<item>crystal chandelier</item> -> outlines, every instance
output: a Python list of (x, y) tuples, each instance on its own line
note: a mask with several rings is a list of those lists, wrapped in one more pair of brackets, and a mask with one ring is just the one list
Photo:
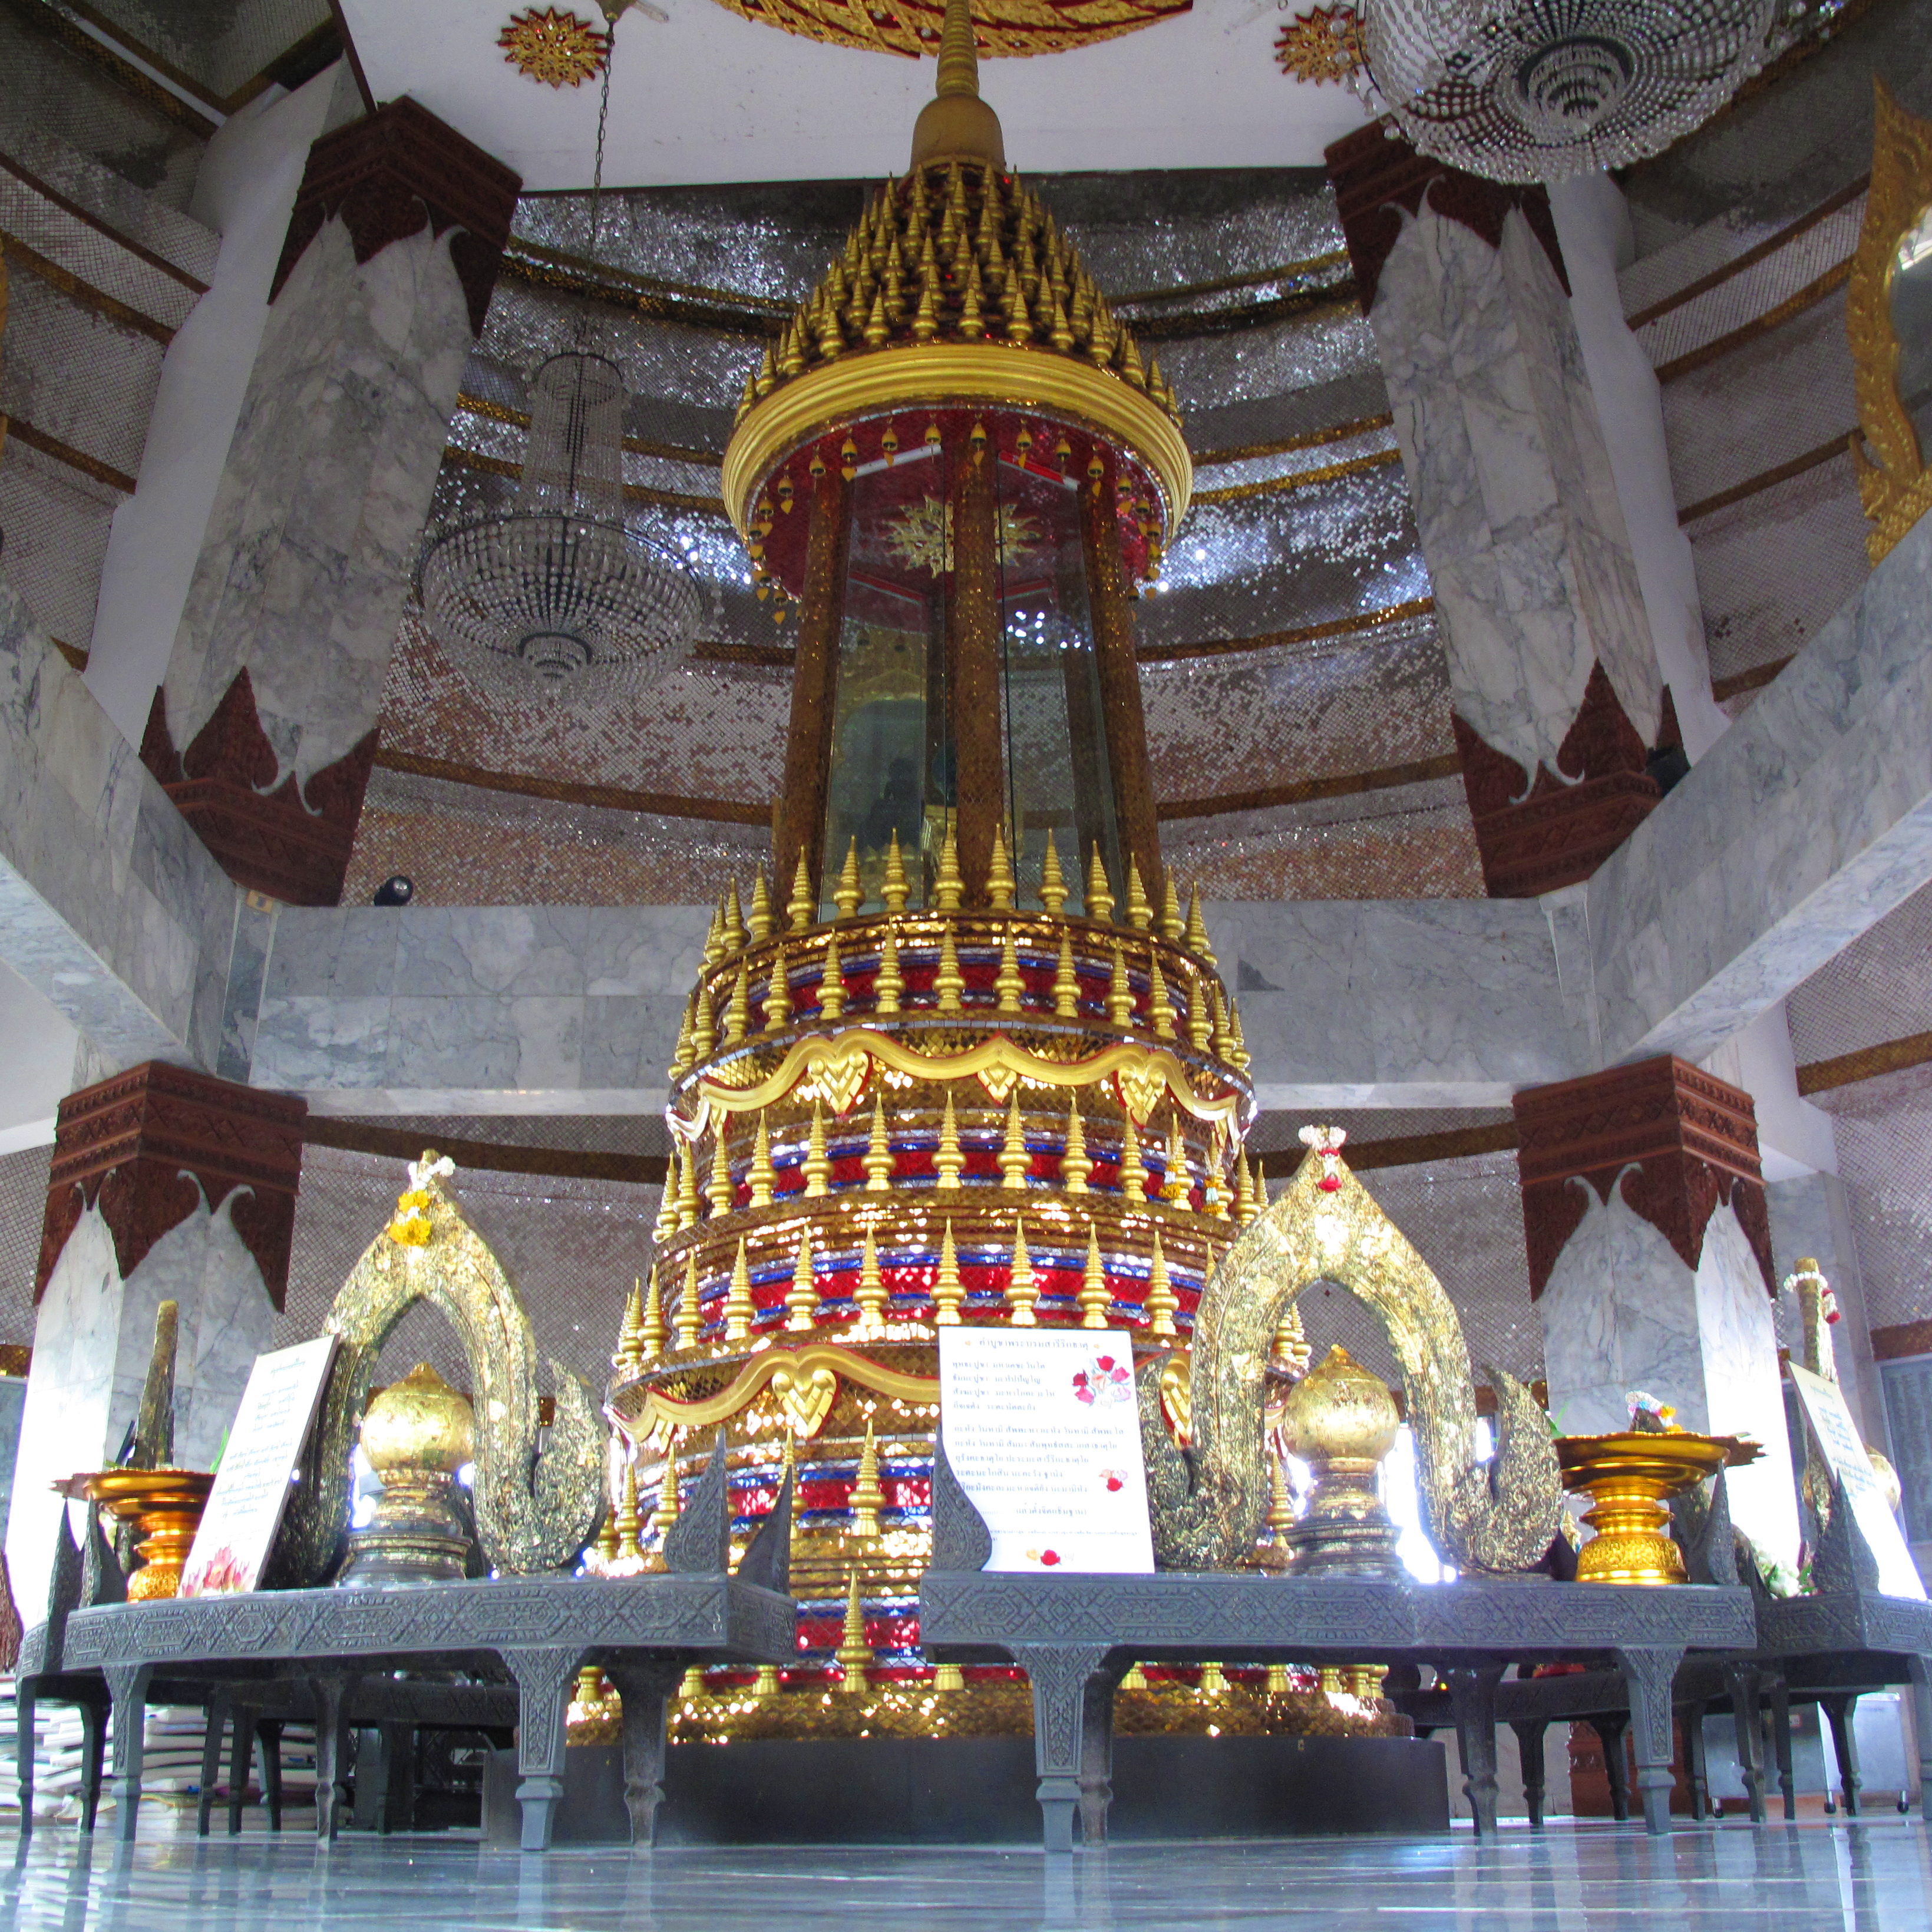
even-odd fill
[[(580, 331), (578, 346), (544, 361), (532, 380), (530, 428), (514, 508), (450, 527), (424, 553), (419, 576), (422, 604), (431, 631), (466, 676), (494, 695), (527, 698), (535, 694), (584, 702), (636, 692), (662, 676), (686, 656), (704, 612), (700, 588), (685, 562), (626, 528), (622, 463), (626, 386), (616, 363), (588, 349)], [(605, 58), (592, 196), (591, 258), (598, 254), (604, 140), (611, 62)]]
[(1791, 0), (1360, 0), (1370, 106), (1390, 116), (1418, 150), (1479, 176), (1509, 182), (1546, 182), (1627, 164), (1659, 152), (1703, 122), (1790, 39)]

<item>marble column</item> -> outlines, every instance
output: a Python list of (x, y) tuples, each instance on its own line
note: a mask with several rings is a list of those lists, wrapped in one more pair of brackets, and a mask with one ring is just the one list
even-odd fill
[(1729, 1478), (1733, 1518), (1764, 1555), (1796, 1574), (1799, 1528), (1781, 1386), (1770, 1224), (1750, 1095), (1686, 1062), (1666, 1055), (1514, 1096), (1531, 1291), (1542, 1322), (1550, 1414), (1563, 1433), (1601, 1432), (1628, 1426), (1628, 1392), (1642, 1390), (1675, 1407), (1681, 1426), (1695, 1431), (1750, 1436), (1763, 1445), (1762, 1457)]
[(30, 1620), (42, 1600), (60, 1507), (49, 1485), (64, 1475), (112, 1460), (135, 1412), (152, 1347), (156, 1308), (166, 1298), (178, 1304), (176, 1454), (184, 1466), (208, 1468), (233, 1414), (256, 1354), (270, 1346), (286, 1285), (306, 1102), (226, 1082), (166, 1063), (149, 1062), (73, 1094), (60, 1108), (37, 1278), (35, 1338), (15, 1466), (6, 1552), (18, 1600)]
[(406, 98), (317, 140), (311, 149), (271, 292), (269, 313), (170, 658), (144, 734), (141, 755), (209, 848), (238, 883), (290, 903), (332, 905), (338, 899), (376, 745), (377, 719), (394, 638), (470, 349), (482, 326), (520, 183), (515, 176)]
[(1480, 181), (1416, 154), (1373, 125), (1330, 148), (1327, 160), (1364, 309), (1375, 336), (1434, 594), (1451, 687), (1454, 723), (1486, 883), (1492, 896), (1531, 896), (1587, 878), (1654, 807), (1661, 794), (1648, 768), (1653, 753), (1678, 743), (1674, 711), (1661, 680), (1630, 539), (1572, 314), (1564, 265), (1545, 191)]

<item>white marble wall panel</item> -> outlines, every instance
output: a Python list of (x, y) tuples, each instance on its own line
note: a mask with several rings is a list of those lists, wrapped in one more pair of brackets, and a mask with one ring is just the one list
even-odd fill
[(324, 224), (272, 304), (164, 685), (171, 734), (178, 748), (189, 744), (246, 666), (262, 722), (280, 760), (276, 783), (292, 772), (303, 782), (348, 752), (376, 723), (415, 550), (428, 513), (471, 338), (466, 300), (449, 256), (452, 232), (420, 232), (357, 265), (346, 228), (338, 218)]
[(111, 1234), (97, 1208), (83, 1214), (49, 1281), (34, 1327), (34, 1360), (22, 1418), (6, 1549), (17, 1599), (30, 1622), (44, 1600), (61, 1502), (49, 1491), (52, 1480), (111, 1461), (136, 1410), (152, 1348), (155, 1314), (161, 1300), (175, 1299), (180, 1309), (176, 1368), (176, 1457), (189, 1467), (208, 1467), (234, 1414), (255, 1356), (272, 1344), (275, 1313), (254, 1260), (232, 1226), (232, 1192), (212, 1214), (202, 1204), (158, 1241), (124, 1281), (121, 1276)]
[(1600, 661), (1646, 742), (1656, 736), (1661, 689), (1630, 545), (1568, 303), (1544, 253), (1519, 213), (1508, 217), (1500, 250), (1427, 206), (1405, 226), (1382, 268), (1372, 317), (1446, 648), (1456, 710), (1486, 741), (1534, 774), (1539, 764), (1556, 770), (1559, 747), (1580, 708), (1593, 662)]
[(1858, 598), (1826, 626), (1587, 884), (1586, 900), (1604, 1058), (1612, 1063), (1670, 1050), (1700, 1062), (1932, 877), (1932, 519), (1923, 520), (1874, 571)]
[(32, 620), (11, 586), (0, 574), (0, 956), (91, 1040), (104, 1058), (122, 1066), (153, 1057), (211, 1067), (214, 1061), (238, 894), (84, 686)]
[(1688, 1268), (1664, 1234), (1630, 1208), (1614, 1189), (1607, 1206), (1581, 1180), (1571, 1183), (1588, 1196), (1584, 1217), (1558, 1258), (1538, 1307), (1544, 1327), (1545, 1366), (1552, 1419), (1563, 1433), (1600, 1433), (1628, 1426), (1630, 1392), (1644, 1391), (1675, 1407), (1681, 1426), (1692, 1430), (1751, 1435), (1765, 1445), (1761, 1462), (1730, 1476), (1733, 1518), (1760, 1548), (1796, 1571), (1797, 1521), (1781, 1396), (1774, 1312), (1750, 1248), (1729, 1207), (1720, 1205), (1707, 1227), (1698, 1269)]

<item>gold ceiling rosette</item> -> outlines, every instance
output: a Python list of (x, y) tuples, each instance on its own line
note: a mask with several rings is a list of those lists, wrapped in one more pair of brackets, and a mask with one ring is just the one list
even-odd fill
[[(1126, 34), (1191, 10), (1191, 0), (974, 0), (973, 25), (980, 50), (992, 56), (1021, 56), (1064, 51)], [(946, 8), (934, 0), (718, 0), (744, 18), (832, 44), (915, 57), (939, 50)]]

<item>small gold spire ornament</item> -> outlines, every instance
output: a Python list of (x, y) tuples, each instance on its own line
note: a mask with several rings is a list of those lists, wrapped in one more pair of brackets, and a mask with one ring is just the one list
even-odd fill
[(661, 1550), (665, 1537), (681, 1514), (681, 1500), (676, 1468), (676, 1434), (674, 1430), (666, 1447), (664, 1466), (660, 1480), (658, 1496), (652, 1522), (652, 1531)]
[(1024, 983), (1019, 967), (1016, 941), (1013, 929), (1010, 924), (1002, 934), (1000, 964), (995, 979), (996, 1010), (1002, 1015), (1017, 1015), (1022, 1012)]
[(1039, 895), (1042, 905), (1051, 916), (1059, 916), (1069, 896), (1054, 842), (1050, 833), (1046, 842)]
[(612, 1366), (621, 1372), (632, 1370), (640, 1364), (642, 1358), (640, 1342), (642, 1324), (640, 1285), (634, 1282), (633, 1294), (626, 1299), (620, 1323), (617, 1347), (612, 1359)]
[(762, 1108), (758, 1113), (749, 1180), (749, 1208), (754, 1210), (772, 1205), (776, 1178), (771, 1157), (767, 1114)]
[(1187, 1030), (1191, 1043), (1196, 1050), (1205, 1053), (1211, 1049), (1213, 1029), (1211, 1013), (1206, 988), (1202, 981), (1196, 979), (1190, 980), (1188, 994)]
[(713, 1159), (709, 1189), (711, 1213), (713, 1217), (729, 1214), (735, 1204), (735, 1188), (730, 1168), (725, 1117), (720, 1114), (716, 1131)]
[(745, 1238), (740, 1236), (724, 1306), (725, 1330), (724, 1340), (728, 1345), (748, 1340), (755, 1310), (752, 1297)]
[(963, 898), (964, 881), (960, 871), (956, 822), (949, 816), (940, 849), (939, 864), (935, 878), (934, 905), (940, 911), (958, 910)]
[(791, 1286), (785, 1298), (786, 1328), (790, 1332), (806, 1332), (812, 1328), (819, 1299), (813, 1262), (811, 1228), (808, 1223), (801, 1229)]
[(936, 1326), (960, 1325), (963, 1289), (950, 1219), (944, 1222), (940, 1252), (934, 1292)]
[(723, 1043), (727, 1048), (742, 1042), (750, 1030), (749, 975), (748, 965), (741, 964), (736, 975), (728, 1011)]
[(1174, 1318), (1179, 1307), (1168, 1276), (1158, 1228), (1154, 1233), (1148, 1288), (1145, 1304), (1150, 1336), (1171, 1339), (1178, 1333)]
[(1149, 1013), (1156, 1037), (1170, 1040), (1175, 1038), (1175, 1014), (1157, 958), (1150, 952), (1149, 960), (1150, 994), (1149, 998)]
[(806, 1154), (802, 1168), (805, 1178), (805, 1198), (820, 1198), (827, 1196), (832, 1166), (827, 1151), (826, 1134), (822, 1102), (814, 1098)]
[(680, 1232), (686, 1232), (698, 1226), (702, 1216), (695, 1147), (684, 1144), (682, 1163), (680, 1173), (679, 1217)]
[(638, 1502), (635, 1466), (627, 1459), (624, 1466), (619, 1507), (615, 1514), (616, 1546), (614, 1555), (620, 1563), (635, 1564), (644, 1556), (640, 1541), (643, 1519)]
[(1141, 1664), (1136, 1660), (1130, 1667), (1121, 1680), (1119, 1688), (1127, 1690), (1145, 1691), (1149, 1687)]
[(963, 1010), (962, 994), (965, 987), (950, 922), (942, 929), (939, 963), (934, 983), (937, 999), (937, 1011), (942, 1014), (958, 1014)]
[(898, 961), (896, 930), (889, 920), (880, 939), (879, 964), (874, 982), (875, 1011), (881, 1017), (895, 1017), (901, 1013), (904, 984)]
[(862, 1249), (860, 1281), (855, 1299), (858, 1311), (856, 1331), (863, 1334), (874, 1333), (884, 1326), (888, 1302), (873, 1228), (866, 1228)]
[(1082, 1285), (1076, 1297), (1082, 1312), (1082, 1327), (1088, 1329), (1106, 1329), (1112, 1300), (1102, 1262), (1096, 1232), (1090, 1226), (1088, 1245)]
[(988, 903), (994, 910), (1010, 911), (1014, 908), (1017, 883), (1010, 862), (1003, 826), (995, 824), (987, 886)]
[(1165, 883), (1163, 908), (1160, 923), (1162, 935), (1171, 943), (1180, 944), (1184, 938), (1186, 929), (1174, 880), (1170, 873)]
[(1276, 1361), (1298, 1378), (1306, 1372), (1312, 1358), (1312, 1348), (1306, 1337), (1298, 1300), (1289, 1304), (1279, 1322), (1273, 1342), (1273, 1354)]
[(856, 916), (862, 902), (862, 889), (861, 884), (855, 837), (848, 843), (848, 850), (832, 896), (838, 917), (850, 918)]
[(1070, 1102), (1064, 1150), (1060, 1166), (1060, 1178), (1063, 1191), (1069, 1194), (1084, 1194), (1088, 1190), (1088, 1180), (1094, 1166), (1086, 1150), (1083, 1124), (1076, 1100)]
[(1026, 1186), (1031, 1161), (1026, 1148), (1017, 1090), (1011, 1096), (999, 1161), (1002, 1188), (1023, 1190)]
[(762, 1701), (772, 1698), (781, 1694), (781, 1685), (776, 1666), (770, 1664), (759, 1666), (751, 1694), (754, 1699)]
[(836, 933), (827, 934), (819, 987), (819, 1020), (826, 1021), (836, 1020), (844, 1016), (844, 994), (841, 958)]
[(669, 1070), (669, 1079), (675, 1084), (693, 1064), (692, 1037), (696, 995), (695, 991), (686, 1003)]
[(941, 1663), (936, 1666), (934, 1680), (934, 1693), (943, 1695), (964, 1690), (964, 1682), (961, 1666), (952, 1663)]
[(1096, 842), (1091, 854), (1084, 906), (1086, 917), (1102, 923), (1111, 920), (1115, 904)]
[(788, 925), (793, 932), (806, 931), (815, 922), (817, 905), (806, 854), (801, 850), (797, 862), (786, 914)]
[(706, 1058), (716, 1049), (717, 1037), (715, 1021), (708, 990), (701, 982), (694, 994), (694, 1010), (692, 1040), (693, 1065)]
[(1035, 1310), (1040, 1292), (1024, 1235), (1023, 1217), (1016, 1215), (1006, 1300), (1011, 1310), (1010, 1326), (1029, 1327), (1038, 1325)]
[(1232, 1064), (1240, 1070), (1247, 1072), (1251, 1063), (1251, 1058), (1245, 1047), (1244, 1036), (1238, 1004), (1230, 1001), (1230, 1024), (1232, 1048), (1229, 1056)]
[(764, 1016), (764, 1029), (767, 1033), (779, 1030), (790, 1024), (792, 1010), (788, 971), (782, 944), (776, 950), (772, 961)]
[(653, 1261), (650, 1274), (648, 1289), (642, 1307), (639, 1325), (638, 1341), (640, 1365), (656, 1360), (663, 1354), (668, 1339), (668, 1328), (662, 1306), (656, 1262)]
[(907, 908), (910, 887), (898, 833), (896, 829), (891, 834), (884, 878), (883, 897), (886, 911), (892, 914), (902, 914)]
[(875, 1090), (874, 1103), (866, 1154), (863, 1156), (864, 1191), (872, 1192), (889, 1192), (893, 1170), (893, 1156), (890, 1143), (882, 1090)]
[(876, 1538), (880, 1532), (879, 1513), (886, 1500), (879, 1482), (879, 1458), (872, 1419), (868, 1417), (855, 1484), (849, 1500), (854, 1517), (854, 1534), (861, 1540)]
[(1232, 1061), (1234, 1048), (1233, 1037), (1227, 1024), (1226, 1006), (1218, 984), (1211, 988), (1213, 1012), (1213, 1048), (1216, 1056), (1222, 1060)]
[(1055, 1016), (1062, 1018), (1078, 1018), (1079, 1012), (1079, 991), (1070, 933), (1063, 932), (1055, 976), (1054, 991)]
[(959, 1138), (952, 1090), (949, 1085), (945, 1098), (938, 1148), (934, 1158), (938, 1187), (942, 1190), (956, 1189), (960, 1186), (964, 1162), (963, 1150)]
[(1245, 1226), (1253, 1216), (1250, 1178), (1244, 1156), (1237, 1155), (1233, 1206), (1234, 1218), (1238, 1226)]
[(1142, 1160), (1138, 1136), (1131, 1116), (1124, 1118), (1118, 1172), (1119, 1184), (1123, 1197), (1131, 1203), (1144, 1204), (1146, 1199), (1146, 1170)]
[(1110, 1022), (1119, 1027), (1131, 1027), (1134, 1022), (1136, 1004), (1121, 943), (1117, 939), (1113, 942), (1112, 979), (1107, 999), (1108, 1015)]
[(726, 896), (721, 936), (726, 956), (742, 950), (746, 942), (746, 931), (736, 883), (734, 880)]
[(1220, 1661), (1215, 1660), (1207, 1663), (1203, 1666), (1198, 1688), (1200, 1694), (1203, 1697), (1219, 1697), (1228, 1693), (1229, 1686)]
[(1136, 860), (1130, 859), (1128, 870), (1128, 915), (1130, 925), (1137, 931), (1147, 932), (1152, 923), (1153, 908), (1146, 896)]
[(868, 1688), (867, 1672), (874, 1655), (866, 1639), (864, 1618), (859, 1593), (858, 1574), (856, 1568), (848, 1572), (848, 1589), (840, 1644), (834, 1655), (842, 1671), (840, 1689), (847, 1694), (862, 1695)]
[(756, 874), (748, 925), (749, 941), (754, 944), (763, 943), (772, 936), (774, 922), (772, 902), (765, 872), (762, 866)]
[(1188, 1172), (1184, 1144), (1178, 1119), (1171, 1124), (1162, 1192), (1165, 1198), (1174, 1205), (1186, 1207), (1191, 1192), (1191, 1180)]
[(680, 1702), (688, 1704), (704, 1698), (708, 1695), (704, 1670), (699, 1666), (693, 1664), (688, 1667), (680, 1681), (676, 1695)]
[(719, 962), (724, 952), (723, 938), (723, 903), (722, 900), (715, 909), (707, 932), (701, 961), (702, 968), (707, 970)]

